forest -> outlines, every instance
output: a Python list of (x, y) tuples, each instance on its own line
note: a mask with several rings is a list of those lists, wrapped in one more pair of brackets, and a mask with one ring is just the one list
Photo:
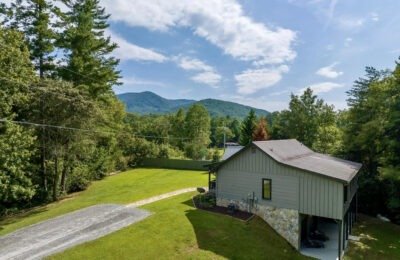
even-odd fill
[(164, 115), (138, 115), (125, 112), (125, 108), (114, 93), (112, 87), (121, 84), (121, 77), (118, 68), (119, 60), (111, 55), (118, 46), (106, 34), (109, 16), (96, 0), (64, 0), (66, 10), (61, 10), (47, 0), (18, 0), (9, 7), (0, 3), (0, 216), (8, 215), (37, 205), (59, 200), (69, 193), (83, 190), (94, 180), (100, 179), (112, 172), (138, 166), (144, 157), (176, 158), (218, 160), (225, 140), (246, 145), (255, 140), (295, 138), (316, 151), (363, 163), (359, 193), (360, 211), (373, 215), (382, 214), (400, 224), (400, 60), (396, 61), (392, 70), (383, 70), (367, 67), (365, 76), (356, 80), (348, 93), (348, 109), (339, 111), (316, 95), (309, 88), (299, 95), (291, 94), (288, 109), (257, 117), (252, 110), (244, 120), (225, 116), (211, 117), (204, 106), (196, 103), (187, 109)]

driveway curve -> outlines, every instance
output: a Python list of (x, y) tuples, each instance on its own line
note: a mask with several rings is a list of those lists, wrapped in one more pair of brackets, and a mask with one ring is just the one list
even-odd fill
[(136, 208), (129, 208), (122, 205), (108, 204), (101, 204), (82, 209), (68, 214), (35, 224), (18, 230), (10, 234), (0, 237), (0, 259), (40, 259), (79, 244), (99, 238), (127, 226), (144, 219), (150, 215), (150, 212)]

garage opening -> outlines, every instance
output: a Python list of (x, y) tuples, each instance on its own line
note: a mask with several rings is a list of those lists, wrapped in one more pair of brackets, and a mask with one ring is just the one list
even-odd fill
[(329, 260), (334, 259), (338, 259), (339, 249), (339, 222), (333, 219), (325, 218), (314, 216), (300, 214), (301, 226), (301, 233), (300, 248), (300, 252), (305, 255), (320, 259), (325, 259)]

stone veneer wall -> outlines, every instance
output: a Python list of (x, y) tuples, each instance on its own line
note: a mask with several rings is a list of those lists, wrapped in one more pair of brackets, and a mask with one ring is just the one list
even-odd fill
[[(274, 230), (288, 241), (294, 248), (299, 249), (299, 215), (297, 210), (279, 208), (256, 204), (251, 211), (251, 212), (260, 217), (270, 225)], [(216, 202), (218, 206), (226, 207), (232, 202), (239, 207), (239, 210), (249, 212), (249, 207), (247, 203), (243, 201), (231, 200), (221, 198), (217, 198)]]

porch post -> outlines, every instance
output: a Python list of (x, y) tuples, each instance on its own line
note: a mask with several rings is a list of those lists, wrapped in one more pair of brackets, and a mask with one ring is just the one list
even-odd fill
[(358, 191), (356, 191), (355, 197), (356, 195), (355, 208), (355, 222), (359, 221), (358, 220)]
[(342, 220), (339, 220), (338, 223), (339, 234), (338, 245), (338, 258), (339, 260), (341, 259), (342, 243)]
[(208, 174), (208, 189), (210, 192), (211, 186), (211, 172), (209, 169)]

